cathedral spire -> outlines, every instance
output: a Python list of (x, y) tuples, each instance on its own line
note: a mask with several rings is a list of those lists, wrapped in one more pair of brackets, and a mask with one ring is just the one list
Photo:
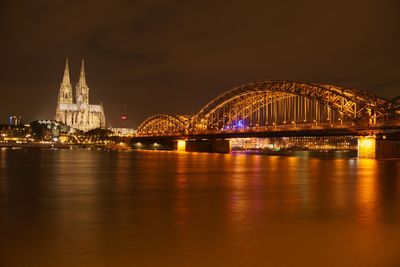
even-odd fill
[(66, 61), (64, 73), (62, 83), (62, 85), (67, 86), (71, 86), (70, 79), (69, 69), (68, 58), (66, 58)]
[(82, 59), (81, 68), (79, 81), (78, 83), (80, 87), (88, 87), (86, 83), (85, 73), (84, 60), (85, 59)]
[(75, 92), (76, 94), (76, 102), (80, 104), (83, 103), (88, 104), (89, 102), (89, 88), (86, 82), (85, 73), (84, 60), (82, 59), (81, 69), (80, 74), (79, 80), (76, 86)]
[(59, 104), (63, 104), (67, 103), (68, 104), (73, 102), (72, 89), (72, 87), (70, 81), (69, 67), (68, 62), (68, 58), (66, 58), (65, 68), (62, 82), (61, 83), (59, 91), (58, 102)]

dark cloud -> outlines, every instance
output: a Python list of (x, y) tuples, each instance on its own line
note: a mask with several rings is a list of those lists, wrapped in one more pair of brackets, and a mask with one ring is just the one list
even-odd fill
[(114, 125), (118, 125), (118, 118), (126, 102), (131, 126), (137, 126), (140, 121), (154, 113), (194, 113), (213, 97), (234, 86), (251, 80), (272, 79), (285, 79), (305, 81), (324, 82), (368, 90), (385, 97), (393, 97), (399, 94), (400, 74), (400, 29), (399, 4), (395, 1), (384, 0), (310, 1), (175, 1), (171, 0), (141, 1), (70, 1), (66, 0), (18, 1), (0, 1), (0, 23), (2, 62), (0, 69), (0, 121), (5, 121), (10, 113), (21, 114), (28, 121), (39, 118), (52, 118), (55, 112), (56, 98), (63, 70), (64, 58), (69, 56), (73, 81), (77, 80), (80, 58), (85, 57), (92, 102), (103, 101), (108, 121)]

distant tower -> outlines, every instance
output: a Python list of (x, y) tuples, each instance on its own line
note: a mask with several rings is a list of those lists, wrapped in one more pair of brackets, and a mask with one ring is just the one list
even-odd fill
[(76, 100), (77, 104), (81, 104), (83, 103), (85, 104), (89, 104), (89, 88), (87, 85), (85, 75), (84, 60), (82, 59), (80, 75), (79, 80), (77, 84), (75, 89), (76, 91)]
[(126, 104), (124, 104), (124, 111), (121, 117), (121, 120), (123, 128), (126, 128), (127, 126), (127, 122), (128, 118), (126, 114)]
[(72, 88), (70, 81), (69, 67), (68, 62), (68, 58), (66, 58), (65, 70), (64, 71), (63, 79), (60, 86), (58, 101), (59, 104), (69, 104), (73, 103), (73, 99)]

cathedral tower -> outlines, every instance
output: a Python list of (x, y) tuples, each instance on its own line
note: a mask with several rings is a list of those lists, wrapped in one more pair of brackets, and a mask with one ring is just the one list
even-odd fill
[(70, 83), (69, 69), (67, 60), (62, 83), (61, 83), (57, 105), (55, 120), (65, 124), (74, 129), (85, 131), (101, 127), (105, 127), (105, 118), (103, 104), (97, 105), (89, 104), (89, 89), (86, 83), (85, 71), (84, 67), (84, 63), (83, 59), (82, 62), (79, 80), (75, 88), (75, 103), (73, 100), (72, 87)]
[(77, 104), (83, 104), (81, 103), (88, 104), (89, 104), (89, 88), (86, 83), (85, 72), (84, 64), (84, 60), (82, 59), (80, 75), (79, 80), (77, 84), (75, 89), (76, 91), (76, 100)]
[(67, 58), (64, 72), (63, 79), (60, 86), (58, 101), (59, 104), (69, 104), (73, 103), (73, 99), (72, 88), (70, 81), (69, 67), (68, 62), (68, 58)]

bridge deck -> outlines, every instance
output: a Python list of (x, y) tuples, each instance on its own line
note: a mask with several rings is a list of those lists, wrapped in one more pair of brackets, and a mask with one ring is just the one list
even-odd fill
[(377, 126), (373, 127), (349, 128), (332, 127), (334, 128), (319, 128), (317, 127), (304, 129), (292, 127), (290, 128), (281, 128), (265, 130), (256, 130), (258, 129), (250, 130), (248, 129), (232, 131), (214, 131), (198, 132), (191, 134), (167, 134), (159, 136), (138, 136), (132, 137), (132, 141), (135, 142), (154, 140), (164, 140), (187, 139), (215, 139), (236, 138), (259, 137), (259, 138), (266, 137), (280, 137), (313, 136), (366, 136), (373, 133), (396, 132), (400, 132), (400, 126)]

